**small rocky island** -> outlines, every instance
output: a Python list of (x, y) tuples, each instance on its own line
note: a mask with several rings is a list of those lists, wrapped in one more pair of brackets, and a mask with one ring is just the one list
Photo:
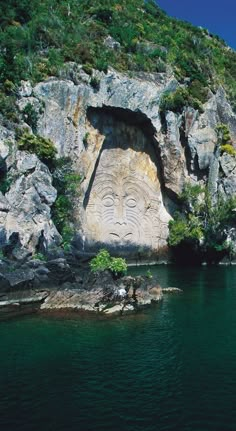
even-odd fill
[[(70, 265), (65, 258), (52, 259), (48, 261), (32, 258), (17, 263), (5, 258), (1, 261), (0, 284), (0, 319), (39, 312), (56, 312), (75, 311), (95, 313), (99, 315), (122, 315), (136, 312), (143, 308), (161, 301), (163, 296), (163, 292), (170, 291), (181, 291), (176, 288), (170, 288), (162, 289), (155, 278), (149, 272), (144, 276), (129, 276), (115, 273), (107, 268), (102, 271), (82, 270), (77, 266)], [(99, 254), (103, 253), (111, 259), (125, 262), (124, 259), (110, 258), (108, 251), (102, 250)]]

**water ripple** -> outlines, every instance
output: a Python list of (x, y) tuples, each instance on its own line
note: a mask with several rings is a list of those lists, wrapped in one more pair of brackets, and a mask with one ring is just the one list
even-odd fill
[(164, 286), (175, 286), (184, 288), (184, 295), (166, 296), (162, 304), (138, 315), (127, 318), (101, 321), (81, 319), (67, 320), (34, 318), (0, 323), (0, 356), (1, 360), (0, 379), (0, 429), (4, 431), (67, 431), (178, 431), (231, 431), (236, 429), (236, 411), (235, 407), (236, 381), (236, 268), (185, 269), (185, 279), (182, 269), (157, 267), (160, 283)]

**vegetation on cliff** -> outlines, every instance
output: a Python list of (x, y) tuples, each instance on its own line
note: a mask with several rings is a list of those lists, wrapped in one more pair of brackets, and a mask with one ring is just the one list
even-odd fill
[(62, 245), (66, 251), (69, 248), (75, 232), (75, 228), (73, 212), (76, 198), (78, 197), (80, 184), (82, 179), (80, 175), (74, 172), (71, 159), (67, 158), (61, 158), (54, 161), (54, 167), (52, 171), (53, 180), (53, 184), (57, 191), (57, 198), (52, 208), (52, 218), (54, 223), (62, 237)]
[[(109, 65), (121, 71), (165, 72), (171, 65), (178, 80), (188, 86), (189, 93), (194, 103), (204, 102), (208, 89), (214, 91), (220, 83), (225, 87), (232, 103), (236, 103), (236, 53), (225, 45), (223, 40), (204, 29), (195, 27), (188, 23), (167, 16), (156, 4), (153, 0), (132, 0), (128, 1), (102, 0), (91, 1), (87, 0), (44, 0), (40, 2), (33, 0), (29, 3), (25, 0), (18, 2), (11, 0), (0, 4), (0, 112), (11, 121), (17, 121), (17, 111), (14, 105), (14, 100), (20, 80), (28, 79), (35, 83), (50, 76), (59, 74), (65, 62), (72, 61), (82, 64), (88, 73), (92, 73), (92, 68), (106, 72)], [(105, 41), (109, 35), (117, 42), (113, 50)]]
[(235, 218), (236, 198), (232, 197), (227, 199), (218, 195), (217, 203), (213, 202), (206, 188), (199, 185), (193, 186), (187, 183), (180, 197), (181, 206), (180, 211), (176, 213), (174, 219), (169, 222), (169, 244), (176, 253), (179, 259), (186, 259), (187, 254), (191, 258), (200, 260), (204, 259), (215, 262), (223, 256), (232, 253), (232, 243), (228, 238), (229, 228), (235, 225)]
[(53, 143), (50, 139), (43, 138), (43, 137), (32, 134), (26, 131), (24, 131), (22, 135), (20, 137), (18, 141), (18, 148), (21, 150), (30, 151), (28, 152), (33, 153), (38, 156), (40, 160), (47, 164), (53, 161), (57, 152), (57, 151)]
[(222, 153), (226, 153), (232, 156), (236, 156), (236, 151), (234, 147), (229, 129), (227, 125), (222, 123), (219, 123), (216, 128), (216, 131), (218, 139), (218, 143), (220, 147), (220, 149)]

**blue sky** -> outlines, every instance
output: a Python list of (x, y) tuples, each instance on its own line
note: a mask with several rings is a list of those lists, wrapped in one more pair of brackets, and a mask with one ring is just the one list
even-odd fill
[(190, 22), (195, 25), (204, 27), (209, 29), (210, 32), (217, 34), (227, 42), (232, 48), (236, 49), (236, 0), (162, 0), (156, 0), (157, 4), (170, 15)]

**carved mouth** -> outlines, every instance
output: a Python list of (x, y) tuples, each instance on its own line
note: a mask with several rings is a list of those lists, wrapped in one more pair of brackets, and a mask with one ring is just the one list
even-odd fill
[(132, 232), (124, 233), (126, 234), (119, 234), (114, 232), (110, 232), (109, 235), (113, 240), (122, 242), (124, 241), (128, 241), (132, 240), (133, 234)]

